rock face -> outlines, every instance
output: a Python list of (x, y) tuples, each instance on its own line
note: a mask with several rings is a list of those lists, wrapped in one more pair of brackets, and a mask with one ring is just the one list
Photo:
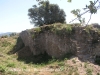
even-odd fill
[[(21, 32), (19, 37), (21, 38), (24, 44), (23, 50), (22, 48), (21, 50), (17, 52), (20, 53), (19, 56), (20, 57), (22, 55), (22, 57), (27, 53), (23, 52), (26, 51), (28, 52), (29, 49), (29, 54), (26, 55), (26, 57), (32, 54), (34, 55), (32, 56), (34, 56), (46, 53), (50, 56), (53, 57), (57, 58), (61, 58), (65, 56), (67, 53), (71, 53), (79, 57), (79, 58), (83, 58), (83, 57), (88, 55), (89, 57), (93, 56), (100, 55), (100, 35), (97, 31), (93, 29), (89, 29), (88, 27), (74, 26), (70, 28), (72, 28), (71, 33), (66, 33), (66, 30), (64, 28), (61, 30), (59, 30), (59, 32), (55, 30), (56, 31), (52, 31), (52, 30), (53, 29), (48, 26), (44, 26), (46, 27), (41, 27), (41, 30), (38, 32), (37, 32), (33, 29), (30, 31), (26, 31), (28, 30)], [(20, 54), (22, 53), (20, 52), (25, 53), (23, 54)]]

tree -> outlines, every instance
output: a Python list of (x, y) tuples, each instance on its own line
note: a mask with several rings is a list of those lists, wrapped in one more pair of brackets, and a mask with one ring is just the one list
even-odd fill
[[(85, 5), (87, 6), (83, 9), (86, 10), (86, 11), (81, 14), (80, 13), (79, 9), (77, 10), (73, 10), (70, 12), (77, 16), (77, 18), (76, 18), (69, 22), (70, 23), (77, 19), (78, 17), (78, 19), (80, 22), (81, 23), (86, 22), (84, 20), (86, 19), (82, 18), (82, 14), (83, 15), (88, 12), (90, 13), (90, 18), (87, 23), (86, 25), (88, 25), (88, 24), (91, 19), (92, 14), (96, 14), (98, 9), (100, 8), (100, 1), (98, 0), (94, 0), (94, 2), (92, 1), (90, 1), (90, 5)], [(97, 7), (96, 4), (99, 3), (99, 5)], [(71, 2), (71, 0), (68, 0), (68, 2)]]
[(33, 7), (28, 10), (28, 15), (31, 20), (31, 23), (34, 24), (36, 25), (34, 26), (42, 26), (48, 24), (52, 24), (57, 22), (64, 23), (65, 21), (65, 17), (66, 17), (65, 13), (62, 9), (61, 10), (57, 4), (50, 4), (49, 1), (41, 1), (40, 3), (39, 1), (39, 6), (33, 5)]

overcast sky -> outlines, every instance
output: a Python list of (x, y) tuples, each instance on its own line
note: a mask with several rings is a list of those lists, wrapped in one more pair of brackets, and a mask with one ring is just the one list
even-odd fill
[[(30, 21), (28, 15), (27, 17), (28, 12), (28, 9), (32, 7), (32, 5), (37, 4), (36, 0), (0, 0), (0, 32), (20, 32), (24, 30), (29, 29), (34, 27), (34, 25), (30, 24)], [(90, 0), (72, 0), (72, 3), (68, 3), (67, 0), (49, 0), (50, 2), (51, 3), (58, 4), (60, 8), (64, 10), (67, 16), (66, 19), (67, 23), (76, 17), (74, 16), (72, 16), (74, 15), (70, 13), (71, 10), (76, 9), (80, 9), (84, 8), (87, 3), (88, 5)], [(98, 10), (97, 14), (93, 15), (91, 20), (90, 23), (99, 23), (100, 25), (99, 17), (100, 19), (100, 10)], [(84, 14), (86, 15), (82, 16), (86, 18), (86, 22), (88, 21), (89, 17), (90, 14)]]

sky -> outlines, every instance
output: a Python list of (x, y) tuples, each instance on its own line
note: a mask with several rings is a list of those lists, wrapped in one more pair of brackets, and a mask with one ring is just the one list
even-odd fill
[[(0, 0), (0, 33), (5, 32), (20, 32), (24, 30), (33, 28), (34, 26), (34, 24), (30, 24), (30, 20), (28, 15), (27, 15), (28, 13), (28, 9), (32, 7), (32, 5), (33, 5), (37, 4), (36, 0)], [(66, 15), (66, 19), (67, 23), (76, 17), (74, 15), (70, 13), (72, 11), (70, 10), (77, 9), (81, 9), (83, 13), (82, 7), (83, 9), (87, 3), (88, 5), (90, 0), (72, 0), (72, 2), (70, 3), (67, 2), (67, 0), (48, 0), (51, 2), (49, 3), (58, 4), (60, 8), (64, 10), (67, 16)], [(92, 15), (92, 18), (90, 22), (88, 23), (99, 23), (100, 25), (99, 17), (100, 19), (100, 10), (98, 10), (97, 14)], [(86, 23), (89, 19), (90, 13), (88, 13), (83, 16), (86, 20)], [(78, 22), (77, 20), (73, 22)]]

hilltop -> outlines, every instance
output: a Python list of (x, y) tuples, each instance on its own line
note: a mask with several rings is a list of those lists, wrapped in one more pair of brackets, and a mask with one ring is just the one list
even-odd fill
[(98, 25), (81, 26), (80, 24), (68, 24), (54, 23), (56, 24), (41, 26), (43, 27), (39, 27), (23, 31), (18, 35), (5, 38), (0, 38), (0, 71), (2, 75), (4, 74), (11, 75), (11, 74), (16, 75), (20, 74), (29, 75), (71, 75), (100, 75), (100, 65), (99, 67), (100, 61), (100, 38), (100, 30), (98, 26)]

